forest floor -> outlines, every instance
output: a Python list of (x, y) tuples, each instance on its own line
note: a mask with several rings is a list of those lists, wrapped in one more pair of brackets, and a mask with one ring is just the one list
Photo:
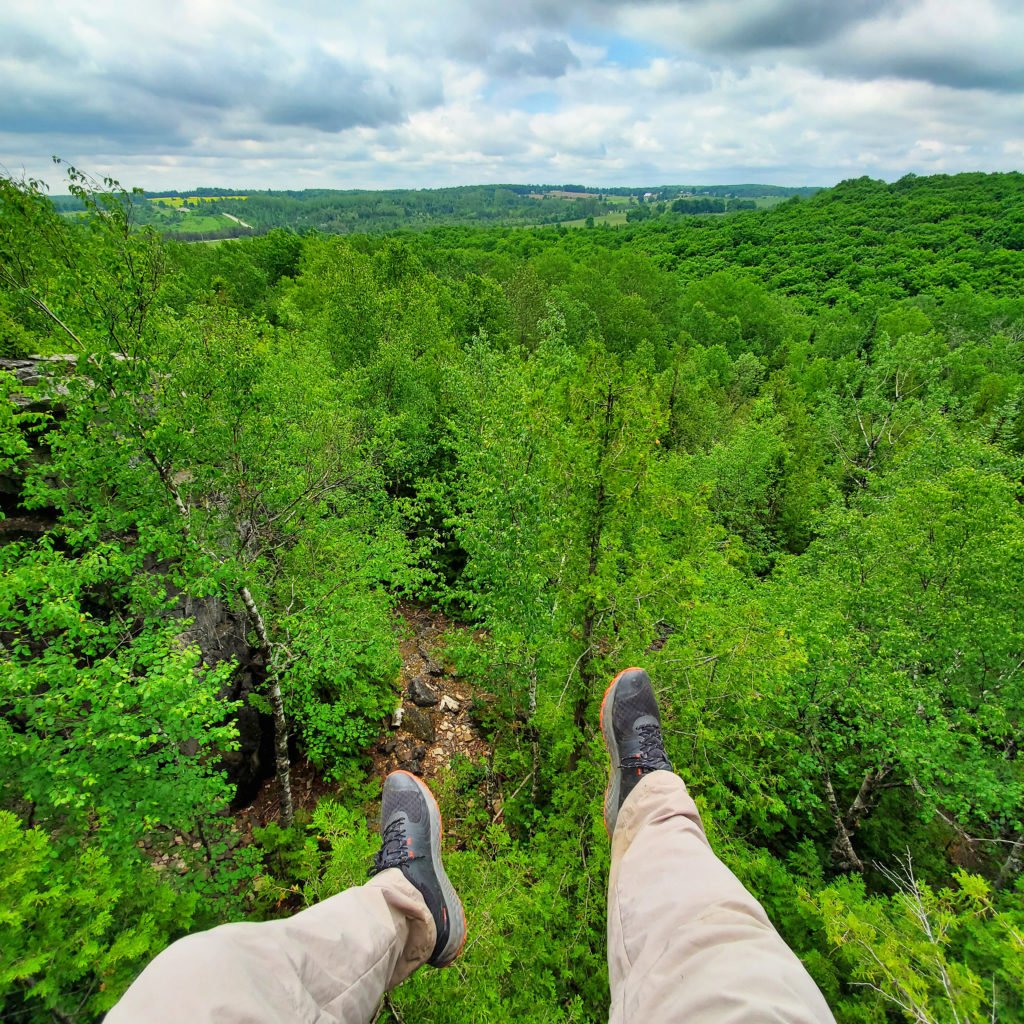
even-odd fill
[(491, 750), (470, 716), (473, 694), (468, 682), (456, 676), (445, 654), (446, 642), (453, 632), (467, 628), (453, 625), (443, 613), (411, 604), (402, 604), (397, 611), (407, 627), (399, 646), (402, 662), (400, 677), (400, 715), (396, 712), (389, 726), (371, 752), (372, 764), (371, 775), (382, 779), (394, 769), (408, 770), (430, 782), (451, 767), (455, 758), (461, 756), (476, 761), (489, 756)]
[[(404, 601), (395, 612), (400, 638), (399, 649), (402, 661), (395, 714), (382, 727), (381, 735), (368, 750), (367, 778), (382, 780), (395, 769), (406, 769), (433, 785), (459, 756), (477, 762), (490, 756), (490, 747), (470, 716), (473, 694), (468, 683), (457, 676), (445, 655), (446, 642), (453, 633), (467, 628), (454, 625), (443, 613)], [(293, 800), (297, 811), (311, 812), (321, 798), (335, 794), (335, 788), (307, 759), (298, 757), (292, 767)], [(280, 819), (276, 780), (271, 777), (264, 782), (253, 801), (235, 814), (236, 824), (245, 842), (251, 841), (252, 829)]]

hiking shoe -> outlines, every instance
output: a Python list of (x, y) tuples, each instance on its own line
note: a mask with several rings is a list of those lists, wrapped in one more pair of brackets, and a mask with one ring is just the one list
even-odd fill
[(611, 762), (609, 783), (606, 791), (604, 817), (609, 836), (613, 835), (618, 813), (623, 803), (643, 777), (653, 771), (661, 770), (674, 771), (664, 749), (657, 703), (650, 679), (642, 668), (629, 668), (616, 675), (605, 694), (601, 709), (601, 726)]
[(367, 874), (371, 876), (390, 868), (398, 868), (422, 895), (435, 922), (437, 939), (428, 963), (436, 967), (446, 967), (459, 956), (466, 938), (466, 921), (462, 904), (444, 871), (440, 851), (442, 824), (438, 806), (429, 788), (418, 777), (398, 769), (387, 776), (382, 789), (381, 824), (382, 846)]

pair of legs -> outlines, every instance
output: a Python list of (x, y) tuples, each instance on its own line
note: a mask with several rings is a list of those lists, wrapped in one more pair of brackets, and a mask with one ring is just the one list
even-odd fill
[[(612, 1024), (777, 1022), (816, 1024), (833, 1021), (828, 1006), (803, 966), (774, 929), (761, 907), (710, 849), (695, 804), (665, 755), (655, 698), (646, 672), (630, 668), (613, 679), (602, 708), (602, 728), (612, 761), (604, 814), (613, 846), (608, 901), (608, 952)], [(175, 942), (150, 964), (107, 1017), (108, 1024), (129, 1022), (301, 1022), (369, 1024), (383, 995), (425, 963), (446, 967), (460, 954), (467, 931), (462, 907), (445, 874), (440, 855), (440, 814), (426, 785), (407, 773), (397, 771), (385, 781), (382, 808), (382, 848), (374, 860), (375, 878), (283, 921), (227, 925)]]

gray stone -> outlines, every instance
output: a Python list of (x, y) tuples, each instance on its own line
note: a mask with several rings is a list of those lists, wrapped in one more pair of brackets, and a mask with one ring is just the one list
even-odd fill
[(443, 668), (422, 645), (418, 645), (417, 649), (424, 662), (424, 668), (427, 674), (431, 676), (439, 676), (443, 675)]
[(409, 683), (409, 694), (412, 701), (419, 707), (429, 707), (438, 704), (440, 698), (436, 690), (424, 676), (418, 676)]
[(407, 709), (404, 719), (404, 727), (410, 734), (426, 743), (431, 744), (435, 742), (435, 732), (434, 725), (429, 713), (418, 708)]

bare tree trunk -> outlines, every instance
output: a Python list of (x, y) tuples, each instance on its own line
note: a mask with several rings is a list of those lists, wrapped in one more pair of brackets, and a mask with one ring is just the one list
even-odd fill
[(827, 800), (836, 828), (836, 834), (831, 849), (832, 862), (841, 870), (863, 872), (864, 866), (853, 845), (853, 837), (860, 824), (873, 810), (892, 770), (892, 766), (882, 765), (866, 774), (854, 799), (845, 812), (841, 811), (827, 767), (823, 766), (823, 777)]
[(240, 588), (240, 595), (253, 622), (267, 667), (268, 695), (274, 719), (275, 759), (275, 775), (278, 786), (282, 826), (290, 827), (294, 819), (294, 810), (290, 778), (289, 736), (282, 695), (273, 649), (261, 614), (247, 586)]
[(835, 793), (828, 770), (823, 768), (823, 777), (827, 800), (836, 828), (836, 834), (830, 851), (833, 863), (841, 870), (863, 872), (864, 866), (853, 846), (850, 834), (844, 823), (844, 817), (840, 811)]
[(881, 765), (876, 769), (867, 773), (855, 798), (848, 809), (844, 818), (844, 823), (849, 831), (854, 831), (863, 819), (868, 816), (874, 808), (886, 780), (892, 772), (892, 767), (887, 765)]
[[(244, 585), (238, 591), (254, 625), (267, 669), (268, 696), (274, 720), (275, 750), (275, 775), (278, 785), (282, 825), (290, 827), (294, 818), (294, 810), (290, 780), (289, 733), (274, 651), (264, 620), (248, 587)], [(140, 427), (145, 450), (157, 471), (160, 478), (173, 500), (181, 518), (186, 537), (193, 543), (188, 510), (174, 482), (171, 471), (159, 462), (150, 448), (145, 444), (146, 438)]]
[(1000, 889), (1006, 887), (1024, 867), (1024, 833), (1020, 833), (1017, 837), (995, 883), (995, 888)]

